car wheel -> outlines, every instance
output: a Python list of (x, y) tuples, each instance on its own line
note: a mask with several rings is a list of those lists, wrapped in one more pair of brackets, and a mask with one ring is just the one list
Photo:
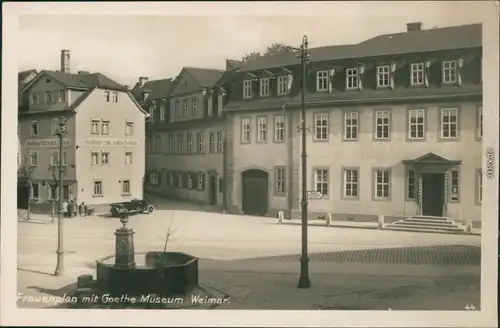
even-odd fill
[(135, 210), (137, 213), (142, 213), (143, 211), (142, 212), (141, 207), (137, 206)]
[(153, 205), (149, 205), (147, 208), (147, 213), (150, 214), (154, 211), (154, 207)]

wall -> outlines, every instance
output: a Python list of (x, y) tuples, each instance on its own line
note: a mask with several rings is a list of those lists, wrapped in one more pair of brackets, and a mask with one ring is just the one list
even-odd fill
[[(57, 81), (42, 74), (42, 75), (38, 77), (34, 84), (29, 87), (27, 94), (28, 94), (29, 108), (30, 111), (47, 111), (48, 109), (52, 110), (63, 109), (67, 106), (67, 101), (58, 101), (59, 95), (59, 90), (64, 90), (66, 94), (66, 100), (68, 97), (68, 92), (65, 86)], [(50, 91), (52, 92), (52, 103), (47, 104), (45, 98), (45, 92)], [(38, 92), (38, 100), (37, 104), (32, 104), (32, 96), (34, 92)]]
[[(76, 155), (77, 162), (78, 202), (84, 201), (88, 205), (105, 204), (130, 200), (134, 198), (143, 199), (143, 180), (145, 169), (145, 115), (125, 92), (119, 92), (117, 103), (105, 102), (104, 90), (96, 88), (77, 109), (76, 144), (77, 148)], [(110, 120), (110, 135), (91, 135), (91, 121), (93, 120)], [(109, 151), (109, 165), (91, 165), (91, 151)], [(117, 141), (124, 142), (136, 142), (135, 146), (89, 144), (89, 140), (101, 142), (113, 142)], [(99, 197), (93, 195), (93, 184), (95, 180), (103, 181), (103, 195)], [(130, 180), (131, 191), (130, 195), (122, 195), (122, 180)], [(125, 132), (127, 120), (134, 123), (133, 135), (127, 136)], [(125, 151), (133, 152), (133, 164), (125, 164)]]
[[(206, 102), (205, 98), (200, 91), (194, 93), (188, 94), (181, 96), (175, 96), (170, 98), (170, 122), (181, 122), (190, 120), (199, 119), (203, 118), (206, 110)], [(186, 118), (185, 116), (179, 117), (176, 114), (176, 109), (175, 105), (176, 101), (179, 101), (179, 107), (183, 116), (183, 99), (187, 99), (188, 103), (188, 108), (189, 114)], [(192, 115), (192, 100), (194, 97), (196, 100), (196, 115)], [(214, 106), (214, 113), (216, 113), (216, 109)]]

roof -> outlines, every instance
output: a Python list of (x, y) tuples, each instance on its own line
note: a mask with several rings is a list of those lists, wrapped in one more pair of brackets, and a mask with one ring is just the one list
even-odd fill
[(160, 99), (166, 97), (174, 84), (172, 77), (167, 79), (164, 79), (148, 81), (141, 87), (136, 86), (131, 92), (133, 96), (137, 101), (141, 102), (143, 101), (141, 97), (142, 93), (146, 91), (150, 93), (147, 100), (151, 100)]
[(214, 85), (214, 87), (221, 87), (223, 86), (232, 79), (236, 76), (237, 76), (238, 72), (237, 68), (229, 70), (228, 70), (224, 72), (223, 73), (221, 77)]
[(245, 63), (242, 61), (241, 61), (230, 59), (226, 59), (226, 69), (232, 69), (240, 67)]
[[(18, 72), (18, 101), (20, 105), (22, 101), (23, 90), (24, 88), (27, 84), (25, 80), (29, 75), (33, 73), (37, 73), (38, 72), (34, 69), (30, 69), (32, 70), (29, 70)], [(29, 80), (28, 83), (30, 82)]]
[(91, 89), (96, 87), (101, 88), (121, 90), (126, 90), (124, 86), (111, 79), (104, 75), (100, 73), (83, 73), (79, 74), (73, 73), (66, 73), (58, 71), (42, 70), (40, 74), (27, 85), (26, 88), (34, 83), (40, 76), (45, 75), (50, 77), (64, 85), (69, 88)]
[(27, 70), (19, 72), (18, 75), (18, 81), (20, 82), (25, 80), (26, 78), (27, 77), (34, 72), (35, 73), (37, 73), (38, 72), (34, 69), (30, 69), (32, 70)]
[(222, 76), (225, 70), (214, 69), (202, 68), (188, 67), (184, 67), (183, 70), (184, 70), (193, 76), (193, 77), (198, 83), (202, 88), (207, 87), (212, 87)]
[[(328, 46), (309, 49), (310, 59), (314, 62), (348, 59), (359, 59), (359, 58), (412, 53), (417, 53), (478, 47), (482, 47), (482, 24), (467, 25), (447, 27), (407, 32), (380, 35), (356, 44)], [(297, 56), (297, 51), (270, 56), (262, 56), (250, 61), (239, 69), (239, 71), (251, 71), (291, 65), (298, 65), (300, 60)]]

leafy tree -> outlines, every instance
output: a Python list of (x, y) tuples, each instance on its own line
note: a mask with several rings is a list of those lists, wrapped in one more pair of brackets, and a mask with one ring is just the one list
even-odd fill
[(242, 59), (243, 62), (246, 63), (259, 57), (264, 56), (270, 56), (293, 51), (292, 47), (279, 43), (274, 43), (272, 44), (266, 48), (266, 51), (262, 54), (259, 52), (252, 52), (245, 55)]
[(242, 60), (245, 64), (246, 63), (255, 59), (262, 56), (260, 52), (252, 52), (247, 54), (242, 58)]

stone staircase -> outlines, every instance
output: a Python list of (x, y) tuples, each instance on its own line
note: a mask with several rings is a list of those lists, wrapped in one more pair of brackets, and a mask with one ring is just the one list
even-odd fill
[(466, 233), (466, 229), (464, 225), (460, 223), (458, 223), (454, 220), (446, 217), (426, 216), (412, 216), (392, 223), (387, 225), (384, 229), (391, 230), (409, 231), (418, 232), (426, 232), (447, 233), (451, 233), (455, 234), (460, 233)]

